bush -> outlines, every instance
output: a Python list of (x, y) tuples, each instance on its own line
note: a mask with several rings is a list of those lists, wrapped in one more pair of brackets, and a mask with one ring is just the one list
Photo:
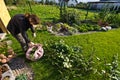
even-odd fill
[(93, 73), (93, 65), (92, 61), (93, 62), (91, 57), (88, 58), (90, 59), (86, 59), (82, 54), (82, 47), (78, 46), (71, 46), (71, 47), (64, 43), (65, 42), (61, 40), (60, 42), (54, 42), (56, 43), (52, 42), (54, 43), (51, 42), (50, 44), (47, 45), (47, 43), (45, 47), (44, 45), (44, 49), (46, 50), (46, 53), (50, 52), (48, 53), (50, 54), (46, 54), (44, 55), (48, 58), (46, 60), (50, 62), (55, 68), (59, 73), (61, 75), (59, 75), (61, 79), (62, 80), (68, 80), (73, 79), (73, 80), (77, 78), (80, 79), (82, 79), (80, 78), (86, 75), (86, 74), (89, 75), (92, 73)]
[(96, 31), (100, 30), (100, 26), (96, 25), (88, 24), (82, 24), (78, 27), (78, 31), (81, 32)]
[(79, 11), (78, 11), (74, 9), (70, 10), (68, 10), (64, 13), (62, 17), (62, 21), (69, 24), (70, 25), (74, 24), (72, 23), (79, 24), (80, 24), (80, 19), (81, 19)]
[[(23, 5), (27, 4), (27, 2), (26, 4), (27, 0), (5, 0), (6, 5), (14, 5), (12, 4), (17, 5)], [(31, 1), (32, 5), (34, 2), (35, 1)]]

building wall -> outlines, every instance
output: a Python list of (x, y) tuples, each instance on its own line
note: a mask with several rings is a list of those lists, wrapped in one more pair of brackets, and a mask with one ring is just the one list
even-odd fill
[[(4, 0), (0, 0), (0, 9), (1, 7), (0, 12), (0, 28), (3, 29), (7, 29), (4, 27), (6, 27), (10, 19), (10, 16), (6, 6), (4, 2)], [(6, 32), (6, 30), (2, 30), (5, 32)]]
[(120, 0), (99, 0), (102, 1), (120, 1)]
[(101, 2), (90, 2), (91, 7), (90, 5), (91, 9), (96, 9), (109, 8), (114, 8), (112, 9), (120, 8), (120, 2), (103, 2), (99, 1)]
[[(77, 5), (77, 4), (76, 0), (69, 0), (68, 2), (68, 6), (73, 6), (71, 5), (75, 6)], [(61, 0), (49, 0), (47, 1), (52, 1), (58, 4), (59, 4), (59, 1)], [(39, 2), (42, 0), (35, 0), (33, 1)], [(43, 0), (44, 2), (46, 1), (44, 0)]]
[(69, 0), (68, 2), (68, 6), (76, 6), (77, 4), (76, 0)]

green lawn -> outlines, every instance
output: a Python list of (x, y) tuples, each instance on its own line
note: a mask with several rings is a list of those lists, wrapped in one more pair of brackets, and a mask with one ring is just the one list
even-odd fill
[[(63, 40), (64, 40), (67, 45), (72, 46), (81, 46), (83, 50), (83, 55), (85, 55), (87, 59), (88, 58), (87, 56), (92, 53), (94, 54), (94, 59), (96, 63), (96, 65), (98, 64), (96, 58), (97, 57), (99, 57), (102, 64), (103, 63), (105, 62), (105, 59), (107, 63), (111, 62), (113, 55), (120, 54), (120, 39), (119, 35), (120, 33), (120, 29), (115, 29), (117, 30), (112, 30), (105, 32), (97, 32), (89, 34), (83, 34), (68, 36), (56, 36), (51, 34), (46, 31), (38, 30), (37, 32), (37, 36), (36, 38), (32, 38), (31, 34), (29, 31), (29, 36), (32, 41), (36, 43), (40, 43), (44, 45), (44, 44), (49, 43), (52, 41), (55, 42), (57, 42), (62, 39)], [(26, 61), (32, 68), (35, 74), (35, 80), (60, 80), (59, 74), (54, 66), (53, 66), (48, 62), (47, 62), (45, 57), (42, 57), (41, 59), (35, 62), (33, 62), (26, 60)], [(41, 5), (37, 6), (34, 6), (34, 12), (40, 16), (41, 18), (41, 20), (47, 21), (48, 18), (50, 20), (54, 18), (58, 19), (59, 17), (59, 11), (57, 7), (53, 7), (49, 6), (47, 8)], [(25, 58), (25, 54), (22, 53), (21, 48), (17, 41), (10, 35), (8, 35), (11, 40), (12, 38), (13, 43), (12, 47), (13, 47), (16, 53), (21, 57)], [(82, 80), (100, 80), (102, 79), (98, 76), (92, 75), (93, 76), (89, 76), (85, 75)], [(14, 10), (10, 11), (11, 16), (12, 16), (17, 13), (21, 13), (23, 12), (19, 10), (20, 8), (19, 9), (18, 7), (18, 11)], [(103, 64), (100, 65), (95, 67), (101, 68), (103, 67)], [(45, 53), (43, 54), (49, 54), (49, 52)], [(73, 79), (76, 80), (80, 80), (78, 79)], [(50, 11), (47, 10), (49, 9)]]
[[(99, 32), (88, 34), (84, 34), (69, 36), (65, 37), (61, 36), (56, 36), (52, 35), (45, 31), (37, 31), (37, 36), (34, 40), (31, 36), (31, 39), (34, 41), (32, 42), (44, 44), (50, 42), (50, 41), (54, 41), (56, 42), (62, 39), (63, 41), (64, 39), (65, 43), (71, 46), (82, 46), (83, 50), (83, 54), (87, 56), (89, 54), (94, 53), (94, 55), (95, 59), (94, 57), (95, 60), (97, 56), (98, 57), (100, 58), (102, 63), (104, 63), (104, 60), (105, 58), (107, 63), (111, 62), (113, 55), (116, 55), (118, 53), (119, 56), (120, 52), (119, 54), (120, 50), (120, 40), (119, 42), (120, 38), (119, 36), (120, 30), (120, 29), (116, 29), (118, 30), (113, 30), (106, 32)], [(40, 61), (34, 62), (29, 62), (31, 61), (26, 60), (31, 66), (35, 73), (35, 80), (59, 80), (58, 74), (52, 65), (46, 61), (44, 57), (39, 60)], [(23, 53), (21, 52), (21, 48), (17, 41), (12, 37), (10, 37), (12, 40), (14, 45), (12, 45), (15, 50), (17, 54), (21, 54), (23, 58), (24, 57), (25, 57)], [(84, 80), (98, 80), (96, 79), (100, 80), (99, 77), (95, 77), (97, 78), (93, 79), (94, 78), (93, 75), (92, 78), (88, 79), (88, 77), (84, 78)], [(92, 52), (92, 50), (93, 49), (96, 51)], [(49, 54), (49, 52), (47, 53), (43, 53), (45, 54)], [(102, 67), (102, 65), (99, 65), (99, 67)], [(19, 49), (19, 53), (18, 51)]]
[[(44, 5), (33, 5), (31, 6), (32, 8), (32, 13), (38, 15), (43, 23), (44, 20), (45, 21), (51, 21), (53, 19), (59, 19), (59, 8), (56, 6), (52, 7), (54, 6)], [(22, 6), (17, 6), (17, 9), (11, 10), (9, 11), (11, 16), (15, 15), (13, 14), (18, 14), (22, 13), (23, 14), (27, 13), (31, 13), (30, 10), (29, 6), (25, 5), (27, 6), (20, 5)]]
[[(53, 21), (53, 19), (58, 20), (60, 18), (59, 14), (60, 10), (59, 12), (59, 6), (55, 6), (45, 5), (34, 5), (30, 6), (32, 7), (32, 13), (38, 15), (42, 22), (47, 21)], [(15, 15), (16, 14), (22, 13), (22, 14), (30, 12), (28, 13), (31, 13), (30, 10), (29, 6), (25, 5), (27, 6), (20, 5), (22, 6), (17, 6), (17, 9), (13, 9), (9, 11), (11, 16)], [(69, 9), (73, 11), (76, 10), (77, 10), (80, 15), (81, 20), (85, 19), (85, 16), (87, 12), (86, 10), (83, 10), (71, 8)], [(91, 19), (95, 18), (93, 16), (96, 14), (94, 13), (90, 11), (89, 10), (88, 17), (86, 18)]]

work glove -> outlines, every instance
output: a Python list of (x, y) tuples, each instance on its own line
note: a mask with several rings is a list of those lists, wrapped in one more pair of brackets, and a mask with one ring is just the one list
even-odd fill
[(35, 38), (36, 37), (36, 33), (33, 33), (33, 37)]

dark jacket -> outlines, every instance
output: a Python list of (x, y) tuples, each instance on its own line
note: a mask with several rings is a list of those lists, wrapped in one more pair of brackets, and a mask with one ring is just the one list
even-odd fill
[(26, 31), (30, 28), (33, 33), (35, 32), (33, 28), (33, 27), (25, 17), (23, 14), (18, 14), (14, 16), (13, 16), (9, 22), (7, 28), (10, 33), (14, 36), (20, 33), (21, 33), (27, 43), (31, 42), (30, 41), (27, 36), (27, 35)]

